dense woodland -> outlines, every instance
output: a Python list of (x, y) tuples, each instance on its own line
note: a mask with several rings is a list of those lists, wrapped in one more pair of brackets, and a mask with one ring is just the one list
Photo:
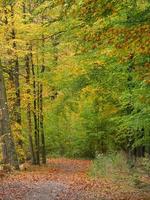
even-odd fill
[(1, 146), (0, 153), (0, 158), (3, 163), (8, 163), (18, 169), (20, 163), (31, 160), (33, 164), (46, 163), (46, 156), (61, 156), (83, 158), (95, 158), (98, 154), (111, 152), (122, 151), (131, 159), (143, 156), (150, 153), (150, 59), (149, 55), (150, 49), (149, 40), (150, 26), (149, 22), (150, 18), (150, 5), (148, 0), (34, 0), (0, 0), (0, 140)]

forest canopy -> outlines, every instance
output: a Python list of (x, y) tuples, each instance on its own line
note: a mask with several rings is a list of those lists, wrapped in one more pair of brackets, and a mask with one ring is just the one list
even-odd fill
[(143, 156), (150, 153), (150, 59), (149, 55), (150, 49), (149, 41), (150, 25), (150, 5), (148, 0), (36, 0), (0, 0), (0, 124), (0, 142), (2, 147), (0, 150), (0, 158), (6, 163), (11, 163), (17, 168), (18, 161), (23, 162), (27, 159), (31, 159), (33, 164), (46, 163), (46, 156), (62, 156), (84, 158), (95, 158), (97, 154), (119, 151), (124, 151), (131, 157)]

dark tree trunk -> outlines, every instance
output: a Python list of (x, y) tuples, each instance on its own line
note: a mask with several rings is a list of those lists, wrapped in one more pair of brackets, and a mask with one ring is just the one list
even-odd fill
[(27, 108), (27, 114), (28, 128), (28, 132), (29, 144), (31, 156), (32, 164), (36, 164), (36, 160), (35, 155), (33, 143), (32, 132), (32, 126), (31, 111), (31, 105), (30, 98), (31, 94), (30, 83), (30, 78), (31, 74), (30, 69), (30, 60), (29, 55), (26, 55), (25, 60), (26, 76), (27, 92), (28, 97)]
[(37, 135), (38, 147), (39, 155), (40, 153), (40, 81), (39, 83), (40, 75), (39, 67), (38, 58), (38, 53), (37, 55), (37, 79), (38, 79), (36, 83), (37, 99), (36, 97), (37, 109), (36, 107), (37, 111), (37, 128), (38, 126), (37, 131)]
[(43, 117), (43, 86), (44, 85), (40, 84), (40, 124), (41, 138), (41, 147), (42, 159), (42, 163), (45, 164), (46, 164), (46, 155), (45, 140), (44, 126), (43, 123), (44, 125), (43, 120), (44, 122)]
[[(31, 158), (32, 164), (36, 164), (36, 159), (34, 150), (34, 146), (32, 134), (32, 125), (31, 108), (31, 90), (30, 86), (31, 82), (31, 73), (30, 58), (30, 54), (28, 53), (25, 57), (25, 62), (26, 76), (27, 92), (28, 99), (27, 102), (27, 115), (28, 131), (29, 147), (31, 155)], [(26, 18), (25, 13), (26, 15), (26, 5), (27, 4), (23, 3), (23, 7), (24, 19)], [(28, 43), (27, 46), (27, 50), (29, 51), (30, 49)]]
[(3, 146), (2, 144), (3, 151), (2, 149), (4, 163), (8, 163), (13, 166), (14, 166), (14, 168), (18, 170), (19, 168), (18, 158), (17, 155), (15, 147), (15, 145), (13, 137), (11, 130), (9, 118), (9, 115), (7, 101), (6, 90), (5, 85), (2, 68), (1, 61), (0, 64), (0, 112), (1, 116), (0, 123), (0, 134)]
[(38, 126), (37, 105), (37, 89), (36, 85), (35, 72), (35, 67), (33, 62), (32, 47), (31, 50), (31, 55), (30, 53), (31, 63), (32, 72), (33, 80), (33, 98), (34, 96), (33, 105), (34, 109), (33, 113), (34, 121), (34, 129), (35, 145), (35, 150), (36, 160), (36, 164), (40, 164), (40, 160), (39, 147), (40, 149), (39, 144), (39, 137), (38, 132), (39, 134)]
[[(15, 122), (20, 126), (16, 126), (18, 127), (16, 131), (21, 135), (22, 134), (21, 127), (21, 103), (20, 90), (19, 73), (20, 75), (19, 64), (18, 56), (16, 55), (14, 55), (14, 59), (12, 61), (12, 68), (13, 78), (13, 82), (15, 89), (15, 97), (14, 110), (14, 114)], [(16, 39), (16, 35), (14, 27), (14, 9), (12, 4), (11, 7), (12, 28), (11, 32), (12, 38), (14, 40)], [(19, 138), (17, 142), (20, 147), (23, 148), (23, 142), (21, 138)], [(16, 47), (16, 43), (17, 42), (13, 41), (13, 49), (16, 50), (17, 46)]]
[[(43, 109), (43, 83), (40, 83), (39, 88), (39, 101), (40, 99), (39, 106), (40, 116), (39, 121), (40, 125), (41, 139), (41, 146), (42, 162), (44, 164), (46, 164), (46, 155), (45, 140), (44, 125)], [(42, 45), (43, 49), (42, 56), (42, 60), (41, 73), (44, 73), (45, 69), (45, 61), (44, 48), (45, 46), (44, 35), (42, 35)]]

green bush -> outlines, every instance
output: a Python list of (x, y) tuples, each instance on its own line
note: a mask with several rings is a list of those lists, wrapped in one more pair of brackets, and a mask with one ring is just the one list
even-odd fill
[(124, 153), (110, 153), (108, 154), (98, 154), (92, 164), (90, 171), (90, 175), (95, 177), (99, 177), (111, 179), (112, 181), (125, 183), (126, 184), (129, 186), (141, 188), (144, 184), (142, 179), (140, 178), (144, 176), (142, 175), (150, 176), (150, 159), (149, 155), (144, 156), (146, 157), (136, 159), (136, 162), (134, 162), (134, 166), (131, 167), (129, 164), (130, 159), (129, 161)]
[(90, 172), (92, 176), (97, 176), (113, 178), (118, 179), (123, 179), (129, 174), (129, 170), (126, 157), (124, 154), (120, 153), (110, 153), (106, 155), (102, 154), (98, 154), (96, 158), (93, 162)]
[(150, 156), (149, 155), (145, 155), (145, 157), (140, 158), (137, 160), (137, 164), (136, 164), (138, 169), (143, 170), (141, 171), (149, 176), (150, 176)]

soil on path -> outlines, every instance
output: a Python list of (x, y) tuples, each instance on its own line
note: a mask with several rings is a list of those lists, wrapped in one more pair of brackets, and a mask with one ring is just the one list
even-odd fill
[(90, 166), (90, 161), (86, 160), (75, 160), (67, 159), (61, 158), (63, 159), (53, 159), (49, 160), (47, 166), (34, 167), (30, 168), (25, 172), (21, 172), (14, 174), (10, 175), (4, 179), (0, 181), (0, 200), (150, 200), (150, 193), (146, 192), (146, 193), (126, 187), (125, 185), (115, 184), (109, 181), (105, 180), (91, 179), (88, 175), (88, 170)]

